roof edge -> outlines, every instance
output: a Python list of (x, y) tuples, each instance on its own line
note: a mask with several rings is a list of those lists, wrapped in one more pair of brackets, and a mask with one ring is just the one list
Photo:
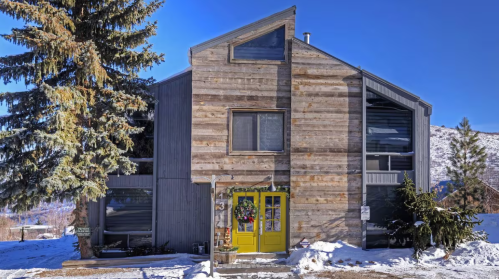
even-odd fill
[(296, 5), (289, 8), (271, 15), (267, 17), (254, 22), (219, 36), (199, 44), (194, 46), (190, 48), (190, 53), (195, 54), (204, 50), (235, 38), (243, 34), (247, 33), (274, 22), (296, 14)]
[(192, 71), (192, 67), (187, 67), (187, 68), (170, 76), (155, 83), (152, 85), (157, 85), (165, 82), (174, 80), (174, 79), (182, 77), (183, 75), (188, 73)]
[(324, 55), (337, 60), (347, 66), (353, 69), (358, 72), (360, 72), (362, 71), (358, 68), (326, 52), (310, 44), (308, 44), (302, 40), (295, 37), (293, 37), (292, 40), (304, 46), (320, 53)]
[(376, 81), (377, 82), (387, 85), (403, 92), (409, 95), (414, 98), (420, 103), (431, 110), (432, 110), (432, 105), (427, 102), (423, 100), (418, 96), (398, 86), (393, 84), (382, 78), (372, 73), (365, 70), (362, 70), (363, 75)]

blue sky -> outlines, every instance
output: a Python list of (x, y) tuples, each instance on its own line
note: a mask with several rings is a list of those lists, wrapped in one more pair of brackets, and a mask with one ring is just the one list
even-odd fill
[[(301, 38), (304, 31), (312, 32), (311, 44), (354, 65), (359, 66), (421, 97), (433, 105), (433, 114), (430, 122), (434, 125), (456, 126), (463, 116), (467, 116), (475, 129), (490, 132), (499, 132), (498, 106), (499, 102), (499, 89), (494, 83), (499, 77), (499, 15), (499, 0), (462, 1), (458, 0), (407, 0), (305, 1), (255, 0), (251, 1), (233, 0), (205, 0), (201, 1), (181, 0), (167, 0), (164, 6), (154, 17), (159, 23), (158, 35), (150, 40), (156, 51), (165, 53), (166, 59), (163, 64), (143, 73), (143, 77), (152, 76), (160, 80), (189, 66), (187, 56), (190, 47), (294, 5), (297, 5), (296, 37)], [(0, 13), (0, 34), (9, 33), (10, 28), (24, 25)], [(21, 53), (23, 49), (0, 39), (0, 56)], [(24, 84), (5, 84), (0, 83), (0, 92), (24, 90)], [(0, 115), (6, 113), (6, 108), (1, 106)]]

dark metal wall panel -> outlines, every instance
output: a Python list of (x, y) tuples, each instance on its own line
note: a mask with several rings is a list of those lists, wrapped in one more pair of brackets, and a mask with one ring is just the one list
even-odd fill
[(192, 108), (192, 72), (190, 71), (163, 82), (158, 85), (158, 114), (156, 126), (158, 130), (156, 146), (157, 150), (157, 175), (158, 179), (165, 178), (186, 178), (190, 179), (191, 159), (191, 130)]
[(366, 86), (371, 89), (383, 96), (394, 101), (411, 109), (416, 109), (417, 103), (414, 102), (418, 99), (416, 99), (409, 95), (405, 94), (401, 94), (401, 92), (397, 92), (394, 90), (377, 82), (376, 81), (369, 78), (365, 78), (366, 84)]
[(192, 251), (192, 244), (195, 242), (204, 242), (210, 240), (210, 186), (207, 184), (192, 184), (190, 179), (158, 179), (157, 222), (157, 245), (161, 245), (169, 241), (168, 247), (174, 248), (178, 252), (184, 253)]
[(152, 185), (153, 175), (120, 175), (119, 177), (116, 175), (108, 175), (109, 179), (106, 184), (108, 188), (147, 188), (151, 189)]
[(156, 215), (155, 242), (157, 246), (169, 241), (168, 247), (174, 248), (178, 252), (192, 252), (192, 243), (208, 241), (210, 237), (210, 185), (197, 185), (191, 183), (191, 136), (192, 102), (192, 72), (189, 71), (157, 84), (157, 114), (155, 126), (157, 130), (156, 152), (157, 167), (156, 172), (157, 176), (156, 197)]
[(416, 126), (415, 143), (415, 147), (417, 151), (415, 155), (416, 166), (415, 181), (418, 188), (421, 187), (425, 191), (429, 191), (431, 186), (430, 185), (430, 117), (428, 109), (424, 104), (418, 104), (416, 112), (417, 116), (415, 120)]
[(99, 204), (99, 200), (95, 201), (96, 202), (90, 201), (88, 204), (88, 209), (89, 225), (92, 231), (91, 240), (92, 245), (99, 245), (99, 209), (100, 205)]

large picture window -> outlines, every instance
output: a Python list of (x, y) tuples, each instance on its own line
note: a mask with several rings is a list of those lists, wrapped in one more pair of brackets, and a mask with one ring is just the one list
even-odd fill
[(152, 231), (152, 191), (147, 189), (108, 189), (105, 200), (106, 204), (106, 211), (105, 230), (115, 232), (128, 231)]
[(366, 152), (383, 152), (404, 153), (413, 152), (412, 134), (413, 132), (412, 125), (412, 111), (409, 110), (368, 90), (366, 100), (367, 101), (366, 124)]
[(273, 31), (236, 46), (233, 47), (232, 59), (251, 60), (263, 60), (284, 61), (285, 59), (286, 44), (285, 37), (285, 25), (279, 28), (274, 30)]
[(262, 151), (263, 152), (284, 152), (285, 146), (284, 134), (285, 120), (284, 111), (232, 111), (232, 120), (231, 151), (240, 152)]

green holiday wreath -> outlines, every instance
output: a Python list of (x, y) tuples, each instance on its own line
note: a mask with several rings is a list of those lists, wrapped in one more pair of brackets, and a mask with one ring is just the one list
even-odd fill
[(254, 203), (249, 200), (245, 199), (244, 199), (235, 206), (234, 213), (236, 220), (241, 223), (253, 223), (258, 213), (258, 210)]

